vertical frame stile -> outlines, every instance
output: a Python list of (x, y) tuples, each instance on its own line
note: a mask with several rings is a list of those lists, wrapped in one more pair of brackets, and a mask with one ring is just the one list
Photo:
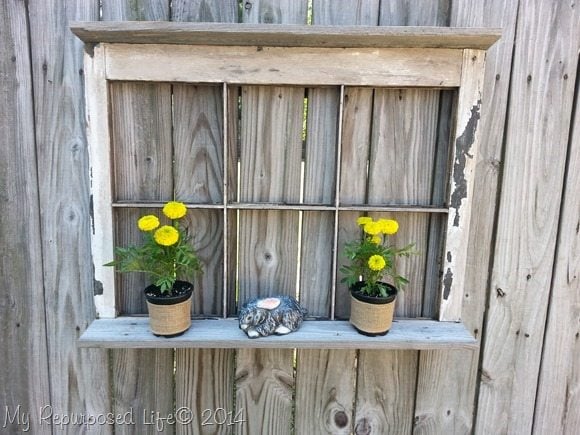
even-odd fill
[(223, 318), (227, 318), (228, 314), (228, 288), (229, 284), (228, 275), (228, 267), (229, 262), (228, 249), (229, 249), (228, 242), (229, 233), (228, 230), (228, 211), (227, 207), (228, 199), (228, 148), (229, 144), (228, 137), (228, 104), (229, 100), (228, 95), (228, 86), (226, 82), (224, 82), (222, 87), (223, 125), (223, 140), (223, 185), (223, 226), (224, 224), (223, 235)]
[(339, 112), (337, 142), (336, 176), (335, 184), (334, 219), (333, 246), (332, 278), (331, 299), (331, 305), (330, 316), (331, 320), (335, 320), (336, 289), (338, 265), (338, 237), (339, 217), (340, 195), (341, 158), (342, 140), (343, 109), (344, 103), (344, 85), (341, 85), (340, 89)]
[(485, 51), (469, 49), (465, 49), (463, 53), (463, 61), (454, 134), (453, 156), (449, 181), (448, 213), (447, 232), (443, 262), (443, 274), (440, 297), (439, 321), (460, 321), (464, 286), (471, 211), (471, 201), (473, 186), (473, 176), (475, 169), (477, 151), (480, 135), (478, 127), (479, 123), (485, 63)]
[(105, 45), (99, 44), (93, 48), (92, 54), (86, 51), (84, 57), (84, 65), (86, 73), (85, 86), (87, 136), (89, 146), (92, 208), (91, 206), (92, 222), (91, 246), (95, 277), (95, 285), (99, 287), (95, 292), (94, 301), (98, 318), (113, 318), (117, 316), (115, 289), (115, 277), (113, 268), (102, 266), (113, 258), (114, 234), (113, 224), (112, 201), (111, 146), (108, 116), (109, 112), (109, 101), (108, 84), (106, 78), (106, 68)]

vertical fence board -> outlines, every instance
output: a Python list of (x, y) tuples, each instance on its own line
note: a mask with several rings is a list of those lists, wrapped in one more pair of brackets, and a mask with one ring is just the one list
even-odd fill
[[(116, 199), (133, 199), (166, 200), (173, 198), (172, 155), (171, 86), (167, 84), (121, 83), (111, 85), (112, 133), (114, 150), (121, 153), (114, 156), (115, 189)], [(123, 433), (134, 431), (141, 433), (156, 433), (155, 425), (147, 424), (151, 412), (159, 412), (161, 416), (173, 412), (174, 391), (173, 386), (174, 354), (173, 350), (113, 350), (113, 379), (114, 411), (123, 413), (132, 408), (139, 417), (135, 426), (115, 425), (116, 432)], [(141, 2), (104, 0), (102, 6), (104, 20), (166, 20), (169, 16), (169, 2), (165, 0), (150, 0)], [(129, 274), (120, 276), (121, 309), (128, 313), (146, 312), (144, 297), (141, 290), (147, 284), (142, 275)], [(126, 217), (120, 221), (127, 228), (135, 224), (135, 220), (146, 210), (125, 210)], [(126, 236), (128, 243), (141, 242), (130, 234)], [(175, 426), (166, 427), (166, 433), (174, 433)]]
[[(166, 200), (172, 198), (171, 101), (171, 89), (169, 84), (127, 83), (112, 83), (110, 87), (111, 101), (111, 125), (114, 153), (115, 190), (117, 199), (138, 200)], [(141, 433), (155, 433), (155, 425), (149, 425), (151, 412), (167, 415), (173, 411), (173, 350), (113, 350), (113, 388), (115, 412), (121, 414), (130, 409), (143, 418), (137, 418), (135, 426), (117, 425), (116, 430), (121, 432), (137, 430)], [(129, 314), (146, 312), (143, 290), (150, 283), (145, 275), (132, 273), (119, 276), (118, 282), (121, 299), (119, 305), (122, 312)], [(150, 213), (160, 216), (160, 209), (121, 209), (116, 211), (116, 243), (120, 246), (142, 243), (142, 235), (136, 227), (136, 221), (140, 216)], [(173, 432), (174, 428), (168, 427), (169, 432)]]
[[(439, 92), (432, 90), (395, 90), (384, 89), (375, 91), (373, 118), (371, 154), (369, 160), (369, 181), (367, 203), (378, 204), (386, 202), (425, 205), (430, 203), (432, 180), (434, 168)], [(425, 269), (428, 247), (429, 216), (425, 214), (411, 213), (398, 213), (393, 217), (399, 221), (399, 232), (388, 240), (398, 246), (414, 243), (419, 255), (399, 262), (398, 273), (410, 279), (410, 285), (397, 296), (396, 315), (406, 317), (420, 316), (424, 289)], [(373, 215), (374, 218), (389, 217), (385, 213)]]
[[(98, 1), (60, 1), (28, 2), (32, 71), (33, 82), (38, 173), (43, 177), (39, 180), (44, 278), (44, 298), (49, 356), (51, 407), (53, 414), (98, 414), (110, 411), (107, 352), (98, 350), (78, 351), (74, 343), (79, 335), (94, 318), (93, 287), (90, 246), (90, 206), (88, 162), (84, 119), (83, 88), (83, 45), (68, 29), (69, 20), (98, 20)], [(65, 432), (78, 433), (79, 426), (71, 424), (63, 428)], [(110, 433), (111, 426), (95, 428), (95, 432)]]
[[(223, 88), (195, 87), (176, 84), (173, 88), (175, 107), (174, 113), (175, 179), (175, 198), (198, 202), (223, 203), (224, 196), (223, 187), (224, 167), (223, 163), (224, 125)], [(233, 389), (234, 361), (235, 351), (226, 349), (181, 349), (176, 351), (176, 409), (184, 408), (192, 410), (194, 419), (190, 425), (179, 425), (176, 432), (180, 434), (225, 434), (231, 431), (227, 425), (212, 425), (202, 426), (204, 416), (221, 408), (231, 412), (234, 406)], [(194, 308), (196, 313), (223, 315), (223, 268), (229, 266), (224, 263), (224, 223), (223, 212), (209, 211), (195, 211), (196, 222), (192, 227), (195, 236), (195, 246), (204, 262), (204, 275), (195, 282), (199, 290)], [(172, 2), (172, 21), (219, 22), (237, 22), (238, 4), (234, 0), (215, 2), (177, 0)], [(229, 223), (228, 231), (232, 234), (235, 228), (235, 221)], [(234, 139), (228, 125), (228, 145)], [(237, 161), (236, 154), (228, 151), (228, 157)], [(230, 286), (233, 290), (234, 276), (229, 276)], [(229, 254), (229, 261), (235, 261), (235, 255)], [(183, 153), (183, 159), (179, 157), (180, 149)], [(199, 181), (198, 172), (204, 175)], [(188, 155), (193, 150), (193, 156)]]
[(20, 419), (12, 422), (2, 419), (3, 429), (14, 434), (28, 428), (33, 433), (50, 433), (50, 427), (40, 425), (40, 408), (51, 403), (49, 384), (49, 367), (43, 292), (43, 280), (40, 212), (34, 130), (33, 91), (31, 77), (30, 53), (25, 3), (16, 1), (6, 1), (0, 7), (0, 105), (3, 109), (0, 113), (0, 200), (2, 204), (0, 214), (0, 244), (2, 248), (0, 271), (4, 286), (2, 298), (9, 303), (0, 303), (0, 325), (3, 332), (0, 337), (0, 348), (4, 350), (0, 359), (0, 407), (4, 412), (16, 415), (18, 411), (29, 413), (28, 425)]
[[(241, 141), (240, 158), (241, 201), (279, 201), (298, 202), (300, 193), (300, 176), (303, 103), (304, 90), (300, 88), (258, 87), (243, 87), (242, 92)], [(298, 211), (242, 211), (240, 215), (239, 244), (239, 292), (241, 304), (250, 296), (264, 296), (276, 294), (295, 294), (298, 253)], [(285, 433), (289, 430), (292, 414), (293, 363), (291, 350), (268, 351), (239, 350), (236, 373), (237, 387), (237, 407), (248, 413), (248, 427), (241, 428), (243, 433), (254, 433), (257, 422), (262, 422), (262, 432), (273, 433)], [(263, 366), (264, 370), (257, 370), (247, 364)], [(263, 389), (259, 395), (254, 396), (260, 383)]]
[[(375, 90), (367, 201), (371, 204), (387, 199), (394, 202), (426, 204), (430, 202), (437, 128), (438, 91), (410, 90)], [(418, 351), (360, 351), (358, 383), (357, 388), (357, 410), (355, 431), (368, 427), (379, 433), (396, 430), (400, 433), (411, 433), (412, 427)], [(409, 213), (396, 213), (392, 217), (381, 213), (380, 217), (395, 218), (401, 223), (399, 233), (391, 238), (392, 242), (402, 246), (413, 241), (420, 254), (400, 262), (399, 272), (410, 279), (410, 285), (397, 297), (396, 314), (400, 316), (420, 316), (422, 305), (429, 223), (428, 216)], [(376, 395), (374, 391), (384, 391), (391, 401), (386, 407), (381, 397)], [(394, 370), (385, 373), (382, 366), (378, 364), (379, 359)], [(406, 388), (398, 388), (397, 384), (406, 384)], [(364, 380), (364, 388), (359, 382)]]
[[(535, 1), (527, 1), (520, 4), (514, 54), (507, 128), (505, 138), (506, 147), (503, 178), (488, 311), (486, 320), (476, 430), (481, 433), (515, 432), (528, 434), (532, 429), (534, 406), (552, 273), (561, 194), (573, 97), (574, 81), (569, 79), (578, 61), (579, 26), (577, 13), (572, 4)], [(545, 22), (558, 23), (546, 28)]]
[[(395, 198), (403, 202), (429, 202), (431, 197), (431, 179), (434, 174), (435, 146), (436, 140), (439, 91), (412, 91), (376, 90), (375, 95), (372, 131), (372, 146), (369, 158), (369, 188), (367, 199), (370, 204), (383, 197)], [(418, 354), (414, 351), (361, 351), (359, 356), (355, 429), (355, 433), (362, 434), (369, 430), (379, 433), (410, 433), (412, 429)], [(429, 8), (420, 7), (416, 2), (395, 3), (382, 1), (379, 25), (437, 25), (442, 19)], [(413, 292), (403, 296), (397, 302), (396, 315), (421, 315), (426, 259), (420, 259), (409, 271)], [(401, 228), (398, 244), (414, 242), (423, 247), (423, 252), (427, 252), (429, 221), (428, 217), (397, 214), (395, 218), (400, 220)], [(397, 149), (404, 149), (409, 160), (393, 164), (389, 171), (384, 169), (394, 159), (401, 158)], [(410, 159), (413, 155), (421, 163), (417, 165)], [(440, 8), (436, 2), (431, 2), (429, 7)], [(388, 180), (381, 181), (376, 179), (388, 175)]]
[[(175, 198), (180, 201), (199, 203), (223, 204), (223, 106), (221, 86), (200, 86), (175, 84), (173, 88), (174, 114), (173, 129)], [(189, 232), (192, 236), (197, 253), (204, 264), (204, 273), (195, 280), (195, 287), (193, 309), (196, 314), (220, 315), (223, 305), (223, 213), (217, 210), (195, 210), (189, 212)]]
[[(171, 134), (171, 86), (166, 84), (119, 82), (111, 82), (110, 87), (112, 160), (114, 185), (113, 196), (116, 201), (129, 200), (151, 200), (166, 201), (173, 198)], [(133, 314), (147, 312), (145, 299), (142, 293), (136, 290), (150, 284), (144, 274), (131, 273), (117, 275), (120, 312)], [(150, 211), (161, 217), (160, 210), (147, 210), (132, 209), (116, 211), (115, 215), (120, 219), (122, 215), (125, 219), (116, 226), (122, 231), (126, 231), (125, 235), (118, 233), (116, 243), (120, 246), (142, 243), (142, 236), (136, 228), (136, 219)]]
[[(570, 126), (571, 132), (568, 148), (567, 176), (564, 182), (564, 193), (554, 271), (545, 337), (535, 410), (533, 432), (538, 434), (547, 433), (576, 434), (580, 425), (580, 170), (580, 90), (577, 84), (574, 105), (574, 117)], [(574, 83), (574, 64), (571, 62), (562, 72), (569, 74), (568, 80)], [(575, 69), (577, 83), (579, 71)]]
[(361, 25), (372, 26), (378, 24), (379, 16), (379, 8), (380, 0), (345, 0), (341, 1), (341, 7), (336, 7), (336, 3), (331, 0), (313, 0), (312, 5), (312, 23), (315, 25), (331, 25), (335, 26), (356, 25)]
[[(340, 91), (335, 88), (314, 88), (308, 90), (308, 109), (304, 163), (304, 203), (334, 205), (336, 188), (336, 160)], [(329, 212), (304, 212), (302, 219), (302, 232), (300, 286), (300, 301), (311, 316), (329, 317), (330, 312), (332, 277), (332, 258), (334, 226), (334, 215)]]
[[(356, 374), (356, 350), (300, 350), (297, 355), (296, 396), (296, 410), (295, 429), (297, 434), (323, 433), (334, 434), (350, 434), (353, 429), (353, 409)], [(336, 187), (334, 181), (330, 181), (335, 174), (337, 134), (339, 128), (337, 124), (340, 93), (338, 89), (310, 90), (306, 142), (305, 201), (334, 203)], [(375, 25), (378, 19), (378, 1), (344, 1), (339, 9), (327, 0), (314, 0), (312, 22), (317, 25), (347, 25), (358, 24)], [(333, 227), (333, 216), (322, 214), (304, 215), (303, 252), (314, 252), (314, 247), (307, 242), (314, 242), (308, 234), (317, 223), (321, 228), (313, 234), (323, 234), (323, 227), (328, 231)], [(328, 276), (325, 284), (318, 282), (318, 298), (313, 301), (312, 292), (301, 299), (313, 315), (329, 315), (329, 296), (325, 291), (331, 288), (332, 276)], [(316, 240), (317, 246), (326, 246), (325, 251), (313, 258), (332, 258), (332, 239), (325, 238), (323, 244)], [(347, 132), (347, 137), (359, 139), (351, 119), (345, 114), (343, 125)], [(349, 302), (348, 297), (341, 299), (337, 293), (336, 315), (345, 315)], [(372, 102), (372, 91), (366, 91), (364, 99), (370, 108)], [(368, 151), (369, 131), (363, 127), (361, 134), (368, 139), (363, 144)], [(309, 279), (307, 270), (302, 269), (302, 281)], [(311, 267), (321, 268), (319, 261), (310, 261)], [(347, 145), (351, 150), (358, 145), (352, 139)], [(322, 165), (319, 161), (323, 154), (329, 154)], [(347, 182), (342, 190), (344, 194), (349, 196)], [(343, 260), (337, 255), (338, 265)], [(367, 119), (370, 126), (370, 113)], [(311, 219), (318, 220), (315, 225)], [(324, 263), (328, 268), (333, 265)]]
[[(502, 154), (503, 135), (507, 106), (513, 42), (516, 24), (517, 6), (498, 0), (486, 6), (482, 3), (458, 2), (453, 4), (450, 21), (452, 26), (486, 26), (503, 28), (502, 39), (487, 53), (480, 126), (481, 136), (478, 160), (474, 179), (475, 185), (472, 200), (472, 212), (462, 313), (463, 321), (478, 340), (481, 334), (486, 297), (491, 247), (497, 203), (497, 190)], [(458, 350), (450, 352), (422, 351), (420, 357), (415, 416), (415, 433), (470, 433), (473, 423), (473, 410), (478, 377), (479, 351)]]
[[(325, 350), (297, 350), (296, 396), (295, 401), (296, 410), (295, 429), (298, 434), (322, 433), (347, 434), (352, 431), (352, 414), (355, 351)], [(308, 117), (306, 138), (304, 202), (333, 204), (336, 198), (335, 173), (340, 90), (333, 89), (310, 89), (308, 95)], [(300, 299), (311, 315), (328, 317), (330, 310), (330, 292), (332, 284), (332, 264), (334, 217), (332, 213), (324, 212), (304, 213), (303, 226), (302, 259)]]
[[(241, 200), (266, 201), (298, 201), (300, 172), (303, 104), (304, 90), (299, 88), (292, 89), (260, 88), (242, 87), (242, 98), (240, 136)], [(294, 385), (293, 354), (292, 350), (240, 350), (237, 357), (236, 378), (236, 409), (244, 412), (247, 416), (247, 424), (237, 427), (237, 433), (260, 433), (283, 434), (288, 433), (292, 420), (292, 401)], [(264, 295), (276, 291), (292, 294), (296, 291), (291, 284), (297, 270), (289, 268), (284, 276), (279, 276), (282, 282), (269, 282), (275, 275), (271, 274), (273, 260), (287, 262), (297, 261), (298, 212), (262, 212), (240, 213), (239, 247), (240, 259), (240, 304), (248, 296), (258, 294)], [(243, 3), (242, 22), (254, 23), (305, 24), (307, 19), (307, 1), (257, 0)], [(244, 271), (243, 263), (252, 257), (246, 257), (244, 246), (252, 240), (247, 237), (258, 236), (256, 226), (260, 221), (264, 226), (260, 232), (265, 233), (265, 240), (255, 239), (256, 247), (255, 252), (247, 251), (260, 263), (261, 273), (253, 276), (254, 289), (248, 288), (248, 270)], [(286, 161), (276, 162), (258, 172), (254, 171), (260, 168), (258, 162), (250, 162), (245, 175), (244, 162), (248, 153), (257, 146), (262, 148), (263, 156), (256, 156), (259, 160), (270, 159), (277, 152)], [(271, 190), (263, 181), (270, 183), (269, 176), (277, 177)], [(246, 179), (250, 173), (254, 178)]]

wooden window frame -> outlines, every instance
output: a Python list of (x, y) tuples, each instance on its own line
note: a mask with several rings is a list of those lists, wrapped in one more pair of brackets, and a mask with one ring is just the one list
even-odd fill
[[(480, 134), (477, 128), (482, 94), (485, 52), (500, 36), (499, 29), (476, 29), (401, 27), (367, 27), (285, 26), (151, 22), (87, 22), (72, 24), (71, 30), (85, 42), (85, 81), (93, 211), (92, 252), (96, 279), (103, 291), (94, 297), (98, 319), (117, 320), (114, 270), (101, 266), (113, 257), (113, 208), (139, 204), (114, 202), (111, 171), (110, 105), (108, 87), (109, 81), (135, 81), (222, 84), (224, 104), (224, 204), (188, 204), (192, 208), (217, 208), (223, 210), (225, 224), (229, 209), (331, 210), (337, 217), (340, 210), (441, 212), (447, 213), (442, 282), (439, 294), (439, 321), (409, 320), (411, 324), (422, 321), (425, 328), (431, 325), (436, 328), (439, 322), (460, 322), (464, 288), (474, 173)], [(227, 198), (227, 112), (228, 88), (232, 85), (268, 85), (341, 86), (341, 103), (345, 86), (457, 89), (455, 122), (452, 128), (452, 154), (446, 207), (380, 206), (340, 206), (337, 197), (335, 206), (260, 204), (231, 204)], [(291, 347), (326, 347), (316, 340), (316, 324), (299, 346), (291, 338), (277, 339), (278, 346)], [(458, 330), (445, 336), (443, 342), (462, 346), (475, 343)], [(374, 347), (397, 347), (391, 332), (388, 346), (371, 339), (364, 344)], [(154, 342), (143, 335), (133, 347), (152, 347)], [(122, 340), (113, 340), (108, 347), (132, 347)], [(218, 345), (209, 346), (184, 340), (188, 347), (223, 347)], [(430, 348), (428, 342), (418, 340), (417, 348)], [(227, 270), (224, 266), (224, 297), (226, 292)], [(229, 343), (231, 347), (242, 347), (243, 341)], [(339, 340), (331, 346), (349, 347)], [(331, 327), (336, 329), (339, 321), (329, 320)], [(227, 238), (224, 238), (224, 254), (227, 255)], [(104, 345), (94, 338), (92, 345)], [(296, 64), (300, 64), (300, 74), (296, 74)], [(401, 347), (413, 348), (414, 344), (407, 344)]]

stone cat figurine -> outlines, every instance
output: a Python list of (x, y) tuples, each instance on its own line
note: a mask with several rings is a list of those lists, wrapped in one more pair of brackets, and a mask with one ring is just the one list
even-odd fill
[(239, 314), (239, 326), (247, 335), (250, 338), (264, 337), (273, 334), (282, 335), (287, 334), (298, 329), (306, 312), (292, 296), (275, 296), (274, 297), (260, 298), (255, 297), (248, 300), (242, 307)]

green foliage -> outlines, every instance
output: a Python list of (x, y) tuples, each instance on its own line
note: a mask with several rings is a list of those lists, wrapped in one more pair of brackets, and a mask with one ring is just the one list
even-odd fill
[[(363, 234), (360, 240), (351, 241), (344, 246), (344, 256), (349, 260), (350, 264), (341, 266), (340, 270), (344, 277), (341, 281), (350, 287), (362, 280), (365, 284), (361, 288), (362, 292), (369, 296), (387, 296), (387, 287), (380, 282), (387, 277), (396, 288), (401, 289), (409, 282), (405, 277), (398, 274), (396, 269), (397, 257), (408, 257), (416, 253), (414, 249), (414, 244), (410, 244), (401, 248), (389, 245), (387, 241), (388, 235), (393, 234), (392, 230), (387, 232), (382, 232), (378, 234), (369, 234), (365, 232), (365, 224), (361, 223)], [(399, 225), (394, 221), (387, 221), (395, 224), (396, 229)]]
[(115, 267), (116, 271), (121, 273), (132, 272), (147, 273), (152, 283), (159, 287), (162, 293), (170, 291), (177, 279), (192, 281), (194, 275), (203, 271), (200, 262), (190, 242), (190, 238), (185, 229), (180, 226), (175, 219), (172, 226), (177, 230), (179, 237), (177, 242), (169, 246), (165, 243), (159, 244), (155, 237), (155, 230), (143, 230), (144, 243), (140, 246), (120, 247), (115, 247), (115, 260), (104, 265)]

